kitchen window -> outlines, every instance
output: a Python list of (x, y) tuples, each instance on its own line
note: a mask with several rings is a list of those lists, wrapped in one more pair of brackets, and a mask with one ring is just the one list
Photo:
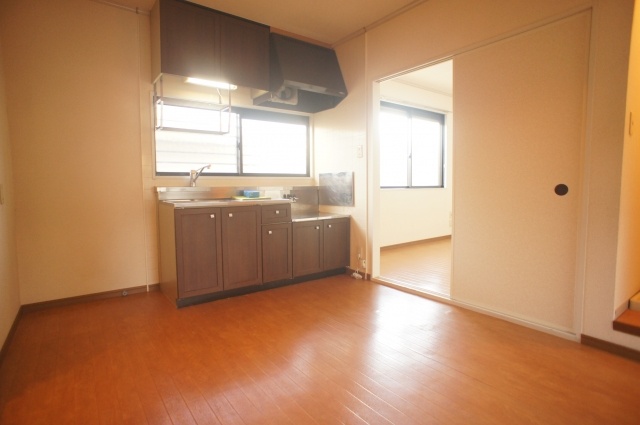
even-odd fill
[(444, 156), (445, 116), (442, 114), (416, 108), (381, 101), (380, 118), (380, 186), (384, 188), (417, 188), (432, 187), (439, 188), (444, 187)]
[[(217, 111), (193, 106), (165, 104), (156, 106), (156, 117), (161, 116), (162, 127), (155, 130), (156, 175), (165, 176), (189, 175), (190, 170), (199, 168), (206, 164), (211, 164), (211, 168), (206, 170), (202, 175), (237, 176), (309, 176), (309, 118), (304, 116), (241, 108), (232, 108), (231, 114), (221, 114)], [(219, 127), (218, 123), (220, 119), (228, 120), (229, 133), (221, 134), (213, 130)], [(227, 127), (227, 122), (223, 122), (223, 127)]]

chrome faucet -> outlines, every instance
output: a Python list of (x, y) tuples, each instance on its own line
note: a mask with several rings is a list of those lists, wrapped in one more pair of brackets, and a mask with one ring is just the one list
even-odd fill
[(206, 165), (196, 170), (191, 170), (190, 173), (190, 186), (195, 188), (197, 180), (205, 168), (206, 169), (207, 169), (211, 167), (211, 163)]

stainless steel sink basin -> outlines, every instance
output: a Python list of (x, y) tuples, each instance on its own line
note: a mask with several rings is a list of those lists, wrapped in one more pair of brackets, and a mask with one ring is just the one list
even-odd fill
[(239, 200), (231, 198), (224, 198), (220, 199), (189, 199), (167, 200), (163, 201), (173, 204), (175, 208), (186, 208), (209, 207), (219, 207), (245, 205), (266, 204), (290, 203), (290, 199), (245, 199)]
[(232, 201), (232, 198), (223, 198), (219, 199), (185, 199), (169, 200), (166, 202), (177, 203), (184, 203), (203, 202), (208, 202), (212, 203), (227, 202)]

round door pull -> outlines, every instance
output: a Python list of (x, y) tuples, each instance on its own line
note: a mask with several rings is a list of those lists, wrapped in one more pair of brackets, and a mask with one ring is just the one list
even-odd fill
[(215, 214), (211, 214), (210, 217), (210, 218), (215, 219)]
[(229, 213), (228, 216), (228, 217), (232, 218), (233, 217), (233, 213)]
[(272, 235), (272, 231), (268, 231), (268, 234), (271, 235)]
[(555, 186), (554, 191), (558, 196), (565, 196), (569, 191), (569, 189), (567, 185), (563, 184), (559, 184)]

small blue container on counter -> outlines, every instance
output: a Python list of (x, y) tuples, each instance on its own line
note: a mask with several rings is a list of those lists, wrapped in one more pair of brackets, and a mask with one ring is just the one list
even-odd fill
[(256, 190), (244, 190), (243, 193), (244, 196), (248, 198), (257, 198), (260, 196), (260, 192)]

